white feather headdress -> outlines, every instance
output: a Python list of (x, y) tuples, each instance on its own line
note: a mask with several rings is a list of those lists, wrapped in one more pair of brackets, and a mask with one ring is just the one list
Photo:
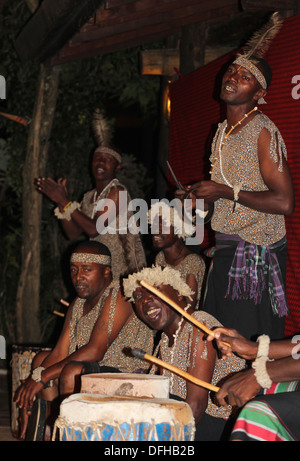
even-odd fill
[(92, 127), (94, 135), (97, 145), (95, 152), (103, 152), (112, 155), (120, 164), (122, 160), (120, 153), (113, 149), (110, 145), (112, 137), (111, 128), (107, 120), (103, 115), (100, 110), (101, 109), (96, 109), (93, 115), (92, 122)]
[(109, 146), (111, 142), (112, 135), (111, 134), (111, 130), (108, 122), (106, 119), (102, 114), (99, 108), (97, 108), (94, 113), (93, 116), (92, 121), (92, 125), (94, 136), (98, 147), (99, 146)]

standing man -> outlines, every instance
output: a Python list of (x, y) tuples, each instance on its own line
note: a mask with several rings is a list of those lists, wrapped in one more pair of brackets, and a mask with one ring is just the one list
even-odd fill
[(258, 109), (258, 104), (263, 104), (273, 74), (268, 64), (260, 55), (266, 48), (266, 42), (272, 39), (277, 32), (281, 24), (275, 12), (270, 21), (269, 27), (249, 41), (248, 48), (243, 54), (238, 56), (228, 68), (223, 76), (220, 97), (227, 105), (227, 119), (220, 123), (212, 144), (211, 163), (211, 181), (205, 181), (189, 187), (196, 198), (201, 198), (208, 202), (214, 202), (215, 210), (211, 223), (216, 235), (216, 246), (208, 281), (204, 309), (220, 321), (223, 325), (235, 328), (248, 338), (252, 338), (266, 332), (272, 340), (282, 338), (284, 334), (284, 320), (288, 310), (285, 293), (286, 251), (287, 245), (284, 215), (290, 215), (294, 209), (293, 185), (287, 161), (287, 155), (285, 143), (278, 129), (272, 121)]
[(70, 268), (72, 281), (77, 295), (67, 312), (63, 328), (57, 343), (50, 353), (41, 352), (34, 358), (31, 374), (20, 387), (16, 393), (15, 399), (23, 416), (23, 426), (21, 430), (21, 438), (25, 435), (27, 411), (31, 411), (34, 399), (37, 395), (46, 401), (53, 401), (58, 397), (62, 399), (75, 392), (80, 392), (80, 375), (90, 373), (95, 373), (104, 371), (131, 372), (145, 368), (144, 362), (127, 355), (124, 349), (134, 344), (152, 354), (153, 344), (153, 332), (135, 316), (131, 303), (126, 301), (121, 292), (119, 281), (114, 281), (111, 274), (110, 265), (110, 252), (103, 244), (93, 241), (79, 243), (71, 257)]

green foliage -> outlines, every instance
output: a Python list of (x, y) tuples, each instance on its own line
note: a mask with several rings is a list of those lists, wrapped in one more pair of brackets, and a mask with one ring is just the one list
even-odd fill
[[(89, 170), (91, 153), (95, 145), (91, 127), (92, 114), (97, 107), (104, 112), (112, 101), (121, 108), (136, 107), (141, 120), (151, 117), (157, 112), (160, 81), (158, 77), (140, 75), (139, 66), (139, 53), (142, 47), (136, 47), (122, 51), (86, 59), (63, 65), (61, 69), (56, 111), (51, 135), (46, 174), (56, 179), (63, 177), (67, 178), (68, 189), (72, 200), (80, 200), (84, 192), (92, 187)], [(8, 341), (16, 341), (14, 328), (16, 292), (20, 273), (22, 236), (22, 170), (26, 154), (28, 128), (1, 117), (0, 122), (0, 135), (5, 141), (5, 150), (0, 144), (0, 173), (1, 241), (0, 258), (3, 263), (0, 275), (0, 334), (4, 334)], [(1, 53), (0, 74), (6, 78), (7, 88), (7, 99), (4, 103), (6, 108), (13, 113), (31, 117), (34, 107), (39, 75), (39, 62), (30, 62), (22, 63), (14, 47), (14, 39), (31, 14), (24, 1), (10, 0), (1, 11), (0, 20), (0, 33)], [(53, 213), (53, 205), (44, 197), (41, 228), (42, 238), (41, 261), (41, 325), (47, 339), (50, 335), (55, 322), (50, 312), (57, 308), (56, 301), (69, 293), (61, 277), (63, 260), (62, 256), (70, 244), (65, 238)], [(150, 181), (144, 179), (147, 173), (138, 159), (128, 159), (139, 174), (139, 181), (136, 185), (140, 193), (143, 186), (149, 187)], [(134, 181), (129, 178), (133, 186)]]

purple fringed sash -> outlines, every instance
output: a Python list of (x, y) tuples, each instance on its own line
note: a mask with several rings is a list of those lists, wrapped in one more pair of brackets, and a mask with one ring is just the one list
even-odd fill
[(276, 250), (286, 242), (285, 237), (273, 245), (265, 246), (260, 246), (246, 242), (236, 235), (217, 234), (216, 238), (216, 249), (238, 242), (233, 261), (228, 274), (229, 278), (227, 293), (224, 298), (231, 297), (232, 300), (239, 299), (248, 299), (253, 300), (254, 304), (260, 304), (262, 297), (262, 292), (268, 288), (273, 312), (280, 317), (288, 315), (288, 308), (283, 283), (281, 270), (277, 259)]

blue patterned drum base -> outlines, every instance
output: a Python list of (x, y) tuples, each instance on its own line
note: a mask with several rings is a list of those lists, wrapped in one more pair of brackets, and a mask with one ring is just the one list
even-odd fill
[(64, 441), (194, 441), (195, 424), (191, 409), (186, 403), (170, 399), (152, 399), (124, 398), (102, 396), (94, 394), (74, 394), (62, 402), (59, 416), (55, 424), (55, 432), (59, 429), (59, 440)]

